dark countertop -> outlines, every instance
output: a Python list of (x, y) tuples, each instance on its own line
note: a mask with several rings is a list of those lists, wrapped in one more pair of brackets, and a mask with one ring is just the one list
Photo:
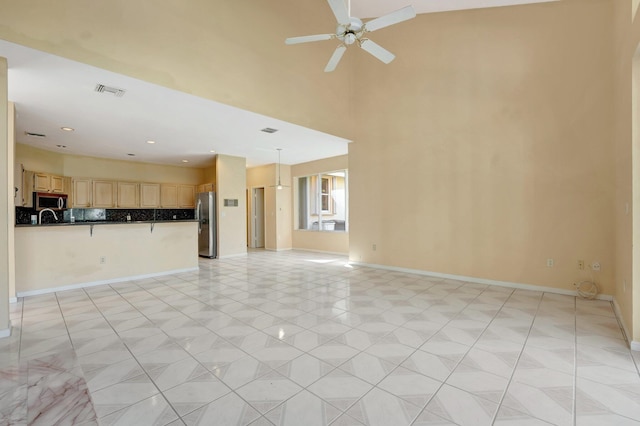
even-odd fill
[(192, 222), (197, 222), (200, 220), (192, 219), (181, 220), (175, 219), (177, 220), (169, 220), (159, 221), (155, 220), (145, 221), (95, 221), (73, 222), (75, 223), (67, 222), (52, 223), (36, 224), (16, 224), (15, 227), (17, 228), (30, 227), (42, 227), (71, 226), (94, 225), (112, 225), (145, 224), (179, 223)]

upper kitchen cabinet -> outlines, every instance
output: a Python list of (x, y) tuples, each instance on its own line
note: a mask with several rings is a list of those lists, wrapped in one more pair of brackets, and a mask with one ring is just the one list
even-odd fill
[(33, 192), (41, 192), (64, 193), (64, 178), (61, 176), (35, 172), (33, 176), (34, 181), (33, 186)]
[(178, 185), (174, 184), (160, 184), (160, 208), (178, 208)]
[(213, 183), (205, 183), (197, 186), (197, 191), (198, 193), (209, 192), (214, 192), (215, 190), (215, 184)]
[(93, 180), (93, 201), (92, 206), (98, 208), (112, 208), (116, 207), (116, 201), (117, 187), (116, 182), (112, 181), (102, 180)]
[(72, 194), (72, 207), (78, 208), (91, 207), (92, 179), (76, 178), (72, 178), (72, 185), (73, 189)]
[(140, 183), (140, 208), (156, 208), (160, 207), (160, 184), (156, 183)]
[(178, 208), (195, 208), (195, 185), (178, 185)]
[(136, 208), (140, 207), (140, 202), (139, 197), (140, 195), (139, 184), (134, 182), (117, 182), (117, 207), (122, 208)]
[(193, 185), (161, 184), (160, 189), (160, 200), (161, 208), (195, 208), (195, 190), (197, 188)]

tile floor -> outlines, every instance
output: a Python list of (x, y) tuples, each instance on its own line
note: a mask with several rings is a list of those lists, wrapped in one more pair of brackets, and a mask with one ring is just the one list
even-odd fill
[(481, 285), (348, 265), (344, 257), (292, 251), (276, 253), (256, 251), (243, 258), (200, 261), (200, 271), (24, 298), (11, 307), (14, 334), (0, 341), (0, 424), (203, 425), (549, 425), (640, 425), (640, 354), (629, 352), (610, 302), (581, 300), (573, 297)]

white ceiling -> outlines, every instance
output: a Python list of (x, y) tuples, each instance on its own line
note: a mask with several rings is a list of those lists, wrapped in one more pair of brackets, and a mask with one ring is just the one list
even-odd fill
[[(321, 132), (184, 93), (0, 40), (0, 56), (7, 57), (9, 68), (9, 99), (17, 105), (16, 131), (18, 142), (44, 149), (71, 154), (192, 167), (201, 167), (211, 164), (214, 153), (246, 157), (248, 167), (277, 162), (277, 149), (282, 148), (282, 164), (295, 164), (348, 153), (348, 140)], [(408, 0), (400, 4), (394, 0), (351, 0), (351, 14), (362, 18), (379, 16), (411, 3), (419, 13), (543, 2), (556, 0)], [(123, 97), (94, 91), (98, 83), (127, 90)], [(277, 133), (270, 134), (259, 131), (266, 127), (278, 129)], [(25, 132), (44, 134), (45, 138), (27, 136)], [(73, 127), (73, 132), (62, 131), (60, 127)], [(155, 140), (155, 144), (147, 144), (146, 140)]]

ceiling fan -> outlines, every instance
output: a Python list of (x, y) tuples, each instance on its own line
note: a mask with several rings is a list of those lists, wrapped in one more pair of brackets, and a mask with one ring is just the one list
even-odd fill
[(416, 13), (412, 6), (408, 6), (364, 23), (358, 17), (351, 17), (345, 0), (327, 0), (336, 18), (338, 24), (335, 34), (322, 34), (288, 38), (284, 41), (287, 45), (334, 39), (338, 39), (341, 43), (334, 52), (324, 70), (326, 72), (334, 71), (348, 46), (356, 43), (364, 50), (386, 64), (390, 63), (396, 56), (366, 37), (366, 34), (415, 17)]

